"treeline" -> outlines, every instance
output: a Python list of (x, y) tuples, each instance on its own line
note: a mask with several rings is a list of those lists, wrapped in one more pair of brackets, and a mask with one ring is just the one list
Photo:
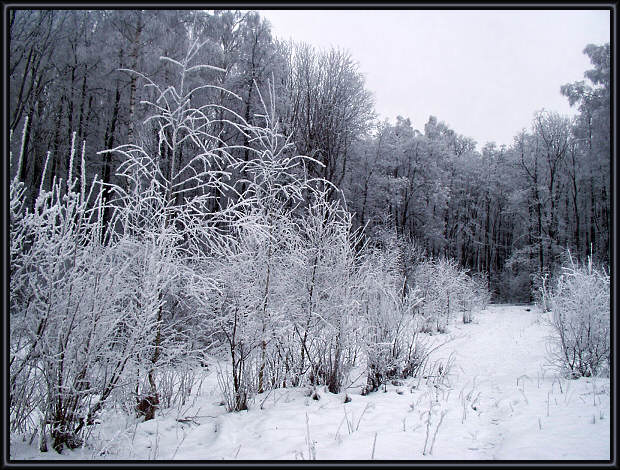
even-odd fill
[[(519, 300), (529, 296), (533, 273), (552, 271), (567, 248), (581, 260), (592, 251), (601, 262), (609, 261), (610, 211), (609, 45), (585, 48), (595, 68), (585, 73), (588, 80), (566, 85), (561, 90), (580, 113), (572, 120), (543, 110), (534, 117), (531, 130), (518, 135), (510, 148), (487, 143), (479, 153), (473, 140), (460, 135), (431, 115), (422, 132), (413, 128), (409, 119), (399, 118), (395, 124), (374, 121), (372, 98), (353, 59), (342, 50), (319, 51), (306, 44), (281, 43), (273, 39), (269, 24), (255, 12), (169, 10), (82, 11), (78, 10), (10, 10), (10, 131), (17, 132), (25, 127), (25, 159), (19, 177), (29, 189), (28, 204), (33, 205), (35, 182), (40, 180), (47, 151), (51, 153), (47, 181), (66, 173), (71, 131), (90, 149), (105, 149), (136, 138), (152, 149), (157, 145), (158, 129), (135, 125), (146, 117), (144, 102), (150, 90), (141, 86), (143, 79), (128, 68), (166, 82), (171, 70), (158, 58), (179, 56), (194, 37), (206, 43), (197, 54), (200, 62), (224, 69), (223, 73), (205, 68), (194, 78), (214, 83), (234, 94), (212, 87), (205, 100), (232, 110), (251, 123), (260, 112), (260, 91), (273, 78), (279, 118), (285, 134), (290, 134), (298, 152), (323, 164), (308, 164), (309, 175), (325, 178), (343, 190), (357, 226), (373, 225), (390, 216), (399, 234), (417, 239), (430, 254), (449, 256), (473, 271), (488, 272), (494, 292), (499, 298)], [(99, 175), (103, 183), (113, 182), (121, 160), (109, 155), (86, 154), (87, 179)], [(221, 122), (217, 134), (226, 144), (247, 146), (248, 142)], [(177, 164), (181, 165), (191, 157), (180, 146)]]
[[(320, 52), (305, 44), (279, 43), (272, 38), (269, 25), (257, 13), (217, 12), (182, 10), (58, 11), (12, 10), (10, 14), (10, 69), (11, 93), (10, 130), (16, 132), (26, 126), (26, 159), (19, 178), (30, 188), (40, 179), (46, 153), (51, 150), (52, 160), (48, 172), (49, 180), (66, 172), (70, 141), (65, 137), (76, 130), (78, 142), (85, 141), (87, 148), (99, 150), (136, 140), (152, 147), (157, 145), (158, 129), (135, 125), (145, 119), (147, 110), (142, 101), (154, 95), (154, 90), (144, 87), (144, 78), (127, 70), (135, 70), (155, 81), (170, 83), (172, 76), (170, 64), (161, 61), (159, 57), (182, 57), (191, 41), (198, 39), (203, 45), (195, 56), (195, 61), (218, 68), (200, 70), (190, 79), (213, 84), (200, 99), (234, 111), (248, 123), (257, 122), (257, 114), (263, 113), (260, 92), (264, 94), (269, 80), (274, 84), (278, 114), (285, 135), (292, 134), (299, 153), (307, 155), (323, 163), (308, 165), (310, 174), (338, 183), (342, 180), (353, 142), (369, 129), (372, 112), (370, 93), (364, 89), (363, 79), (351, 57), (343, 51)], [(112, 182), (121, 159), (90, 153), (86, 160), (88, 179), (98, 173), (104, 182)], [(216, 135), (228, 145), (248, 146), (247, 139), (232, 131), (231, 125), (221, 120)], [(182, 145), (179, 154), (179, 165), (188, 158)], [(243, 159), (249, 159), (247, 150), (238, 149)], [(225, 111), (214, 111), (220, 119)]]
[[(518, 134), (510, 147), (488, 143), (478, 152), (474, 140), (460, 135), (432, 115), (421, 131), (414, 128), (409, 119), (399, 117), (396, 123), (375, 121), (372, 97), (353, 58), (339, 48), (323, 51), (308, 45), (275, 41), (268, 24), (257, 12), (170, 10), (9, 10), (10, 132), (24, 134), (24, 161), (18, 178), (26, 184), (26, 202), (33, 207), (37, 184), (45, 168), (47, 185), (66, 173), (72, 132), (76, 131), (76, 141), (97, 152), (134, 140), (156, 151), (160, 132), (154, 125), (139, 125), (147, 116), (144, 101), (154, 97), (155, 90), (144, 86), (143, 76), (128, 71), (133, 69), (156, 81), (171, 82), (172, 68), (159, 57), (181, 57), (195, 38), (204, 43), (195, 59), (223, 70), (203, 68), (191, 77), (194, 81), (214, 84), (199, 98), (211, 103), (219, 124), (214, 133), (245, 161), (249, 160), (247, 137), (234, 131), (223, 117), (225, 107), (252, 124), (262, 112), (261, 94), (272, 79), (279, 122), (285, 135), (290, 135), (298, 153), (318, 161), (307, 163), (308, 176), (325, 178), (343, 190), (355, 226), (373, 226), (389, 218), (400, 236), (417, 240), (429, 255), (452, 257), (469, 270), (487, 273), (496, 299), (528, 300), (537, 278), (556, 268), (565, 249), (581, 260), (592, 251), (597, 261), (609, 261), (610, 193), (610, 126), (609, 45), (585, 47), (593, 66), (583, 81), (565, 85), (561, 91), (580, 111), (574, 120), (543, 110), (534, 117), (531, 129)], [(119, 182), (116, 173), (123, 160), (108, 153), (86, 152), (86, 179), (97, 177), (105, 184)], [(184, 165), (193, 157), (182, 141), (173, 165)], [(224, 201), (237, 200), (238, 195), (223, 190), (212, 199), (212, 210)], [(171, 162), (169, 150), (163, 149), (162, 161)], [(20, 140), (13, 139), (14, 156)], [(43, 168), (48, 150), (51, 162)]]
[(345, 192), (359, 224), (374, 223), (386, 212), (392, 219), (401, 235), (417, 239), (429, 253), (457, 259), (461, 265), (478, 272), (488, 272), (496, 299), (528, 301), (544, 275), (554, 272), (562, 261), (562, 254), (569, 250), (580, 261), (592, 252), (597, 262), (609, 263), (610, 189), (610, 95), (609, 80), (610, 50), (609, 44), (602, 46), (588, 45), (585, 50), (595, 68), (585, 73), (588, 80), (565, 85), (561, 90), (573, 106), (578, 104), (579, 112), (574, 120), (543, 109), (535, 115), (530, 131), (521, 132), (510, 147), (486, 143), (479, 153), (473, 140), (458, 134), (431, 115), (422, 132), (413, 128), (410, 120), (399, 117), (395, 124), (381, 123), (374, 134), (358, 139), (350, 160), (350, 170), (344, 183)]

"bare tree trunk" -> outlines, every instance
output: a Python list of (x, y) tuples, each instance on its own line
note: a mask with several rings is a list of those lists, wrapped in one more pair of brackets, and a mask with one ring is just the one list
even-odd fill
[[(109, 228), (108, 226), (112, 216), (112, 209), (106, 206), (110, 196), (109, 184), (111, 180), (112, 169), (111, 152), (107, 152), (103, 154), (104, 162), (102, 172), (102, 182), (104, 186), (103, 193), (103, 204), (105, 207), (103, 217), (103, 229), (102, 234), (105, 235)], [(115, 97), (110, 125), (106, 130), (105, 141), (105, 148), (109, 149), (113, 148), (115, 135), (119, 112), (121, 95), (118, 81), (117, 79), (116, 86)]]
[[(135, 128), (136, 87), (137, 79), (136, 74), (131, 74), (130, 78), (129, 97), (129, 112), (128, 135), (128, 140), (131, 144), (134, 138)], [(132, 70), (138, 70), (138, 61), (141, 47), (140, 42), (141, 35), (144, 26), (143, 21), (143, 14), (142, 10), (138, 10), (137, 13), (138, 17), (134, 37), (132, 43), (132, 49), (130, 54)]]
[[(262, 310), (261, 329), (261, 359), (258, 376), (258, 392), (261, 393), (264, 391), (264, 374), (266, 355), (266, 346), (267, 344), (265, 338), (267, 309), (270, 286), (271, 263), (272, 249), (272, 240), (270, 236), (267, 256), (267, 265), (266, 280)], [(270, 227), (270, 235), (272, 232), (272, 227)]]

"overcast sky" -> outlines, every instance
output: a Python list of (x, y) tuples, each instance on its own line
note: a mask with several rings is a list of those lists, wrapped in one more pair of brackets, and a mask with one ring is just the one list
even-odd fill
[(375, 96), (375, 108), (381, 117), (394, 121), (397, 115), (411, 118), (413, 127), (421, 130), (430, 115), (435, 115), (458, 133), (474, 138), (480, 147), (488, 141), (509, 145), (520, 129), (529, 128), (534, 113), (542, 108), (574, 115), (565, 97), (560, 94), (560, 85), (583, 78), (583, 73), (592, 66), (582, 51), (588, 43), (601, 44), (609, 41), (610, 12), (605, 10), (443, 10), (258, 10), (272, 25), (272, 32), (277, 38), (308, 42), (319, 47), (337, 46), (349, 50), (365, 76), (367, 87)]

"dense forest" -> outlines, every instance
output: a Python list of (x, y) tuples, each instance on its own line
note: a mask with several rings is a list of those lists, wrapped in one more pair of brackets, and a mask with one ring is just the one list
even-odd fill
[[(54, 447), (71, 446), (108, 400), (133, 401), (148, 420), (160, 404), (184, 398), (165, 392), (165, 367), (184, 367), (210, 347), (228, 352), (231, 371), (219, 381), (230, 410), (246, 409), (248, 397), (272, 387), (322, 383), (335, 393), (342, 389), (345, 369), (364, 353), (368, 370), (366, 393), (376, 390), (389, 374), (415, 375), (424, 355), (405, 331), (405, 312), (421, 312), (424, 323), (412, 331), (443, 331), (454, 312), (467, 312), (489, 300), (523, 302), (535, 301), (568, 256), (579, 262), (591, 256), (598, 267), (610, 262), (610, 45), (585, 45), (592, 67), (581, 81), (564, 85), (560, 91), (578, 111), (574, 119), (543, 109), (533, 116), (531, 127), (515, 136), (512, 146), (480, 145), (432, 115), (418, 130), (408, 118), (379, 122), (361, 70), (348, 52), (274, 39), (269, 23), (256, 12), (175, 10), (9, 10), (9, 110), (11, 202), (11, 353), (10, 376), (12, 430), (22, 431), (52, 423)], [(37, 408), (45, 415), (40, 426), (31, 413)]]
[[(341, 189), (357, 226), (375, 227), (389, 222), (403, 239), (415, 239), (429, 254), (450, 256), (474, 272), (488, 272), (496, 299), (528, 301), (532, 274), (554, 271), (566, 249), (581, 260), (591, 253), (601, 262), (609, 261), (610, 193), (610, 45), (588, 45), (584, 51), (594, 65), (582, 81), (564, 85), (561, 91), (580, 112), (572, 119), (543, 109), (533, 117), (531, 129), (516, 136), (510, 148), (486, 142), (478, 152), (474, 140), (460, 134), (432, 115), (420, 130), (404, 117), (394, 122), (376, 122), (372, 97), (353, 58), (343, 49), (318, 50), (307, 44), (280, 42), (272, 37), (269, 24), (256, 13), (147, 10), (139, 11), (10, 11), (10, 133), (25, 133), (24, 161), (18, 178), (29, 187), (27, 198), (32, 206), (48, 150), (51, 156), (45, 174), (46, 185), (67, 171), (72, 131), (78, 143), (86, 142), (86, 178), (98, 175), (104, 184), (115, 180), (121, 158), (96, 152), (137, 140), (154, 149), (158, 138), (156, 126), (140, 125), (149, 111), (143, 102), (151, 96), (140, 74), (168, 83), (174, 70), (159, 57), (181, 57), (194, 37), (206, 42), (194, 57), (197, 62), (223, 68), (224, 72), (203, 69), (193, 79), (215, 83), (243, 99), (239, 100), (217, 88), (208, 89), (204, 99), (230, 109), (252, 123), (261, 111), (261, 98), (271, 81), (283, 134), (290, 135), (297, 151), (324, 164), (308, 166), (309, 175), (325, 178)], [(247, 139), (227, 130), (226, 122), (217, 131), (226, 145), (248, 145)], [(183, 165), (191, 156), (181, 143), (177, 165)], [(242, 158), (248, 160), (248, 150), (239, 149)]]

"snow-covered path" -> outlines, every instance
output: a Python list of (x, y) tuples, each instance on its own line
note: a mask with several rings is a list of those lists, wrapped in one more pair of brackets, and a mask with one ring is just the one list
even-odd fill
[[(530, 306), (494, 305), (478, 316), (475, 325), (454, 324), (451, 332), (455, 339), (445, 348), (456, 355), (456, 374), (463, 374), (454, 382), (464, 384), (465, 390), (473, 390), (478, 399), (475, 412), (478, 420), (473, 429), (466, 431), (473, 435), (477, 444), (467, 449), (484, 451), (477, 458), (502, 459), (609, 459), (610, 432), (609, 411), (609, 379), (583, 379), (573, 381), (560, 378), (547, 362), (547, 347), (552, 331), (546, 316), (538, 308)], [(438, 452), (442, 447), (438, 444)]]
[[(545, 362), (545, 345), (550, 331), (538, 309), (527, 306), (498, 305), (489, 308), (488, 313), (477, 316), (475, 324), (470, 325), (454, 324), (451, 334), (456, 338), (447, 347), (456, 357), (456, 374), (460, 374), (461, 378), (455, 381), (470, 388), (477, 397), (476, 410), (467, 410), (475, 412), (480, 421), (475, 425), (478, 429), (470, 431), (476, 436), (481, 448), (486, 451), (481, 458), (495, 458), (504, 444), (504, 437), (510, 426), (511, 417), (515, 415), (515, 407), (526, 402), (529, 389), (533, 379), (536, 387), (546, 372), (543, 366)], [(476, 449), (474, 444), (469, 450)]]
[(306, 389), (279, 389), (255, 398), (248, 411), (227, 414), (221, 405), (215, 369), (211, 368), (194, 403), (181, 410), (162, 410), (157, 419), (145, 422), (124, 418), (124, 423), (112, 413), (101, 418), (105, 422), (92, 436), (97, 438), (98, 445), (59, 455), (38, 453), (35, 446), (11, 439), (11, 453), (15, 458), (112, 459), (246, 460), (255, 459), (329, 459), (426, 460), (609, 459), (610, 433), (609, 408), (609, 379), (562, 380), (545, 362), (547, 336), (552, 332), (543, 315), (536, 307), (495, 305), (476, 315), (473, 323), (463, 324), (455, 319), (447, 335), (434, 335), (432, 341), (452, 339), (433, 354), (433, 361), (454, 361), (446, 380), (438, 383), (416, 377), (366, 396), (360, 395), (360, 386), (347, 389), (352, 401), (344, 403), (345, 392), (335, 395), (320, 388), (321, 399), (316, 401), (306, 396)]

